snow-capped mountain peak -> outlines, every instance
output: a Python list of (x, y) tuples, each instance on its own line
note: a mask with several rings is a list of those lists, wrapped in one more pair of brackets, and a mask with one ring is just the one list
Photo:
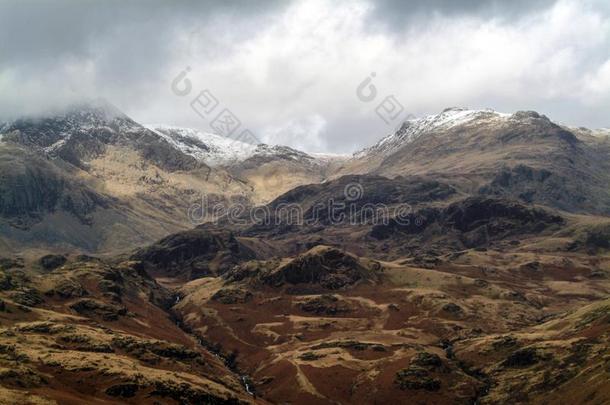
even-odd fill
[(355, 153), (353, 157), (358, 158), (373, 154), (388, 154), (420, 137), (425, 134), (434, 132), (443, 131), (481, 119), (506, 119), (512, 115), (497, 112), (491, 109), (474, 110), (458, 107), (444, 109), (440, 114), (426, 116), (421, 118), (410, 119), (404, 122), (397, 131), (383, 138), (376, 144), (371, 147), (367, 148)]
[(199, 160), (210, 166), (228, 166), (256, 158), (256, 165), (266, 161), (276, 160), (295, 161), (313, 165), (325, 164), (341, 155), (321, 154), (311, 154), (281, 145), (270, 145), (262, 143), (255, 145), (219, 135), (194, 129), (158, 124), (146, 124), (146, 128), (156, 133), (178, 150)]
[(144, 126), (161, 136), (174, 147), (186, 154), (194, 157), (198, 160), (202, 161), (211, 166), (218, 166), (244, 160), (256, 153), (258, 145), (254, 145), (230, 138), (211, 133), (201, 131), (196, 129), (179, 127), (157, 124), (149, 124)]
[(72, 105), (44, 116), (29, 116), (6, 123), (0, 128), (0, 132), (5, 134), (15, 131), (19, 132), (19, 142), (40, 148), (47, 152), (52, 152), (60, 148), (75, 135), (94, 136), (99, 135), (100, 131), (104, 131), (106, 136), (115, 136), (140, 131), (144, 128), (131, 119), (114, 106), (102, 99), (97, 99)]

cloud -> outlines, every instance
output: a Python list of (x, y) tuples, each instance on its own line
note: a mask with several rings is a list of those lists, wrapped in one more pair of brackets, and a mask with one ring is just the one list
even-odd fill
[(535, 11), (540, 11), (553, 5), (557, 0), (442, 0), (375, 0), (373, 12), (369, 15), (371, 24), (381, 23), (390, 30), (403, 31), (406, 26), (419, 20), (437, 16), (446, 16), (454, 18), (471, 17), (490, 19), (495, 18), (505, 20), (512, 20)]
[[(385, 123), (374, 110), (385, 97), (392, 95), (403, 108), (399, 119), (410, 113), (417, 115), (436, 113), (448, 106), (490, 107), (509, 112), (521, 109), (536, 109), (559, 121), (592, 127), (607, 126), (610, 47), (610, 8), (601, 0), (580, 2), (573, 0), (522, 2), (436, 1), (297, 0), (270, 2), (157, 2), (97, 3), (68, 1), (48, 3), (28, 2), (7, 2), (0, 4), (0, 37), (13, 39), (0, 42), (0, 118), (39, 111), (84, 97), (104, 97), (141, 122), (160, 122), (209, 129), (209, 119), (203, 119), (190, 108), (189, 101), (205, 88), (211, 91), (223, 107), (231, 110), (243, 124), (265, 142), (286, 144), (310, 151), (350, 152), (369, 145), (392, 130), (398, 122)], [(187, 97), (177, 97), (169, 87), (174, 77), (188, 66), (194, 91)], [(374, 101), (362, 102), (356, 95), (356, 88), (369, 76), (378, 94)]]
[(199, 27), (221, 19), (228, 23), (258, 17), (282, 8), (279, 1), (260, 1), (232, 0), (220, 2), (210, 0), (169, 2), (154, 0), (146, 2), (133, 0), (129, 1), (86, 2), (71, 0), (40, 2), (31, 0), (17, 1), (0, 2), (0, 67), (0, 83), (3, 96), (0, 100), (0, 114), (7, 116), (41, 111), (51, 105), (68, 103), (83, 98), (104, 96), (121, 105), (134, 105), (144, 101), (157, 91), (154, 87), (167, 79), (167, 68), (173, 64), (179, 32), (186, 26)]
[(324, 137), (325, 130), (327, 123), (324, 117), (318, 114), (302, 118), (304, 119), (290, 121), (283, 124), (279, 127), (265, 127), (261, 132), (262, 137), (267, 142), (271, 144), (289, 144), (293, 147), (300, 150), (324, 150), (326, 143)]
[(584, 101), (590, 100), (594, 102), (596, 101), (610, 98), (610, 59), (609, 59), (604, 63), (594, 72), (585, 78), (585, 84), (583, 94)]

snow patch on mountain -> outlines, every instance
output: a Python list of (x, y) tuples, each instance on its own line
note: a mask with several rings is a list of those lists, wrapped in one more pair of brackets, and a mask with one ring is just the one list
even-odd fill
[(66, 133), (63, 137), (56, 142), (49, 146), (44, 148), (43, 149), (44, 152), (52, 154), (54, 152), (62, 148), (70, 139), (72, 135), (71, 133)]
[(211, 133), (200, 131), (196, 129), (179, 127), (157, 124), (150, 124), (145, 127), (161, 136), (173, 146), (184, 153), (206, 163), (211, 166), (217, 166), (224, 165), (244, 160), (254, 155), (258, 149), (257, 145), (254, 145)]
[(261, 161), (278, 160), (286, 160), (315, 165), (328, 164), (331, 160), (346, 156), (329, 154), (306, 153), (287, 146), (262, 144), (255, 145), (219, 135), (190, 128), (178, 127), (160, 124), (149, 124), (144, 126), (159, 135), (177, 149), (211, 166), (226, 166), (246, 161), (250, 159), (257, 159)]
[(601, 128), (594, 131), (594, 132), (599, 135), (604, 136), (610, 136), (610, 128)]
[(576, 127), (568, 125), (562, 125), (567, 130), (576, 133), (584, 134), (589, 136), (601, 138), (610, 137), (610, 128), (603, 128), (591, 129), (583, 127)]
[(345, 160), (350, 158), (350, 155), (346, 154), (332, 153), (321, 153), (315, 152), (313, 153), (309, 153), (309, 155), (313, 157), (322, 162), (328, 162), (340, 160)]
[(427, 117), (412, 119), (405, 121), (397, 131), (387, 136), (371, 147), (367, 148), (355, 153), (353, 157), (358, 158), (373, 154), (381, 154), (386, 155), (407, 144), (412, 142), (421, 136), (429, 133), (447, 130), (454, 127), (467, 124), (479, 119), (506, 119), (510, 117), (510, 114), (500, 113), (490, 109), (476, 110), (472, 110), (464, 108), (448, 108), (439, 114), (426, 116)]
[(301, 164), (313, 166), (324, 166), (330, 163), (334, 159), (331, 154), (325, 154), (307, 153), (287, 146), (275, 145), (259, 144), (254, 153), (249, 159), (258, 159), (259, 161), (280, 160), (297, 162)]

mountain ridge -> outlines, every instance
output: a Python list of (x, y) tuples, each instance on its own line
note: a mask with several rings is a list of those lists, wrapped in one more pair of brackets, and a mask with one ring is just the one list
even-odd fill
[[(14, 238), (12, 228), (18, 224), (25, 230), (55, 212), (65, 211), (94, 232), (103, 211), (121, 213), (103, 227), (111, 227), (118, 218), (130, 217), (135, 234), (141, 235), (142, 224), (150, 220), (165, 224), (149, 238), (136, 237), (137, 243), (154, 241), (165, 233), (190, 228), (193, 224), (185, 213), (204, 193), (212, 201), (226, 205), (238, 200), (249, 206), (265, 204), (299, 186), (328, 182), (345, 175), (370, 174), (388, 177), (424, 175), (453, 187), (461, 193), (514, 198), (525, 203), (538, 203), (570, 212), (610, 212), (610, 194), (606, 191), (609, 147), (603, 143), (604, 138), (590, 136), (588, 130), (573, 130), (553, 123), (546, 117), (534, 112), (500, 113), (490, 110), (446, 109), (439, 114), (406, 121), (397, 132), (386, 137), (374, 145), (349, 157), (330, 155), (308, 154), (285, 146), (253, 145), (192, 129), (168, 126), (143, 126), (104, 101), (78, 105), (56, 115), (20, 119), (4, 124), (0, 142), (0, 152), (5, 154), (4, 164), (15, 164), (14, 156), (19, 157), (17, 167), (50, 166), (39, 173), (59, 173), (60, 183), (49, 178), (22, 174), (4, 168), (5, 197), (1, 207), (6, 225), (5, 237)], [(50, 194), (64, 197), (51, 199), (45, 204), (34, 202), (28, 212), (9, 214), (12, 202), (41, 199), (44, 182), (59, 187)], [(65, 237), (51, 232), (47, 242)], [(15, 182), (27, 185), (28, 189), (13, 188)], [(19, 148), (28, 150), (33, 159), (19, 152)], [(97, 243), (86, 243), (89, 250)]]

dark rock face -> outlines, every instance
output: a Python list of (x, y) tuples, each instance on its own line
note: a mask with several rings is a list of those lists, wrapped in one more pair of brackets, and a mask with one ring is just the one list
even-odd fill
[(5, 384), (23, 389), (26, 388), (36, 388), (49, 383), (44, 376), (28, 368), (17, 367), (8, 369), (4, 368), (0, 373), (0, 379)]
[(449, 314), (456, 316), (463, 314), (463, 310), (459, 305), (452, 303), (446, 303), (442, 308), (443, 311)]
[(395, 379), (395, 383), (403, 390), (415, 390), (438, 391), (441, 386), (440, 380), (434, 377), (434, 373), (441, 371), (448, 371), (439, 356), (433, 353), (423, 352), (418, 352), (411, 360), (408, 367), (397, 372)]
[[(285, 291), (289, 294), (318, 294), (325, 290), (334, 290), (343, 289), (361, 282), (369, 282), (374, 283), (378, 281), (381, 268), (377, 262), (364, 263), (358, 258), (335, 248), (324, 246), (318, 246), (284, 263), (277, 260), (258, 261), (254, 260), (237, 265), (222, 276), (229, 283), (245, 283), (251, 286), (258, 286), (287, 287)], [(317, 300), (305, 303), (302, 308), (307, 311), (333, 311), (337, 313), (346, 309), (343, 303), (333, 302), (337, 299), (330, 295), (324, 295)]]
[(324, 354), (319, 354), (312, 352), (306, 352), (299, 356), (300, 361), (301, 360), (306, 361), (315, 361), (322, 358), (326, 357), (326, 355)]
[(441, 367), (443, 363), (442, 362), (441, 358), (437, 355), (433, 353), (423, 352), (418, 352), (411, 361), (411, 364), (421, 367), (429, 368), (434, 369)]
[(39, 263), (43, 269), (48, 270), (53, 270), (63, 265), (67, 262), (67, 258), (62, 255), (47, 255), (39, 258)]
[[(282, 211), (280, 207), (298, 207), (298, 212), (303, 224), (317, 226), (342, 224), (382, 222), (382, 218), (390, 217), (390, 207), (413, 205), (445, 200), (457, 192), (453, 187), (435, 180), (421, 177), (397, 177), (392, 179), (375, 175), (349, 175), (325, 183), (300, 186), (282, 195), (267, 206), (271, 219), (264, 224), (251, 226), (245, 233), (247, 235), (274, 234), (283, 234), (294, 231), (299, 226), (294, 226), (295, 222), (288, 209)], [(346, 189), (355, 184), (362, 192), (353, 199), (346, 195)]]
[(396, 373), (395, 382), (402, 390), (424, 390), (433, 392), (439, 390), (441, 386), (441, 380), (431, 377), (425, 369), (411, 366)]
[(222, 274), (240, 261), (255, 258), (254, 253), (239, 243), (232, 233), (227, 231), (207, 229), (200, 227), (195, 229), (172, 235), (146, 248), (139, 250), (132, 256), (133, 260), (141, 261), (145, 269), (155, 274), (163, 274), (175, 276), (182, 276), (188, 279), (193, 279), (204, 276)]
[(588, 251), (594, 252), (600, 250), (606, 250), (610, 249), (610, 226), (606, 226), (600, 225), (587, 230), (585, 235), (582, 241), (579, 241), (580, 245), (584, 246)]
[(255, 279), (259, 277), (263, 274), (269, 273), (279, 265), (279, 261), (261, 261), (253, 260), (235, 266), (225, 273), (223, 274), (223, 278), (228, 282), (233, 283)]
[(3, 271), (1, 272), (0, 273), (0, 291), (5, 291), (14, 289), (20, 286), (21, 285), (20, 281), (11, 274), (10, 273), (6, 273)]
[(306, 312), (319, 315), (323, 314), (328, 316), (332, 316), (345, 313), (350, 312), (350, 308), (348, 304), (329, 294), (325, 294), (318, 297), (310, 299), (304, 302), (299, 304), (300, 309)]
[(0, 258), (0, 270), (8, 270), (14, 268), (22, 268), (24, 267), (23, 260), (18, 258), (16, 259), (1, 257)]
[(542, 232), (554, 226), (562, 225), (564, 221), (562, 217), (552, 214), (545, 210), (531, 207), (509, 200), (478, 197), (472, 197), (453, 203), (444, 208), (426, 208), (416, 212), (411, 216), (412, 220), (399, 222), (393, 219), (387, 224), (378, 224), (371, 229), (370, 236), (376, 239), (387, 239), (396, 235), (415, 235), (424, 240), (436, 237), (457, 239), (466, 247), (484, 246), (491, 241), (502, 239), (515, 235), (538, 233)]
[(44, 215), (60, 210), (64, 210), (76, 216), (85, 225), (91, 221), (91, 214), (98, 208), (107, 208), (112, 205), (113, 199), (96, 192), (78, 180), (67, 177), (51, 162), (20, 149), (0, 149), (0, 207), (0, 217), (8, 219), (13, 226), (26, 229), (33, 224), (41, 220)]
[(127, 315), (127, 309), (124, 307), (105, 303), (98, 300), (86, 298), (87, 299), (82, 299), (70, 305), (70, 308), (82, 315), (90, 317), (99, 317), (106, 321), (115, 321), (119, 319), (119, 317)]
[(507, 336), (502, 336), (493, 341), (492, 346), (495, 350), (500, 350), (508, 348), (513, 348), (519, 344), (517, 339), (514, 337), (509, 335)]
[(534, 232), (540, 231), (549, 226), (555, 224), (563, 224), (563, 219), (559, 216), (551, 214), (546, 211), (532, 208), (516, 203), (504, 200), (490, 199), (474, 197), (465, 200), (461, 202), (450, 205), (443, 214), (443, 221), (461, 232), (466, 232), (471, 231), (484, 224), (489, 224), (491, 233), (499, 233), (510, 227), (516, 228), (518, 227), (527, 229)]
[(15, 291), (13, 291), (9, 294), (12, 300), (19, 304), (31, 307), (37, 306), (43, 303), (44, 301), (39, 292), (35, 289), (26, 287), (23, 287)]
[(514, 198), (526, 203), (540, 203), (569, 211), (580, 211), (582, 207), (586, 207), (590, 205), (587, 201), (586, 193), (572, 181), (568, 178), (545, 169), (536, 169), (526, 165), (519, 165), (512, 168), (505, 168), (498, 172), (489, 184), (478, 189), (480, 194), (498, 197)]
[(164, 398), (170, 398), (178, 403), (185, 404), (237, 405), (243, 403), (243, 401), (231, 398), (220, 398), (202, 390), (186, 384), (179, 384), (173, 381), (167, 380), (168, 381), (156, 382), (154, 386), (154, 390), (148, 395), (153, 396), (158, 396)]
[(587, 247), (596, 248), (606, 249), (610, 249), (610, 235), (602, 232), (591, 232), (587, 237), (585, 244)]
[(61, 343), (72, 347), (80, 351), (90, 352), (105, 353), (113, 353), (114, 351), (110, 344), (97, 342), (93, 340), (89, 337), (85, 335), (71, 333), (66, 335), (60, 336), (58, 339)]
[(120, 336), (112, 339), (112, 346), (118, 349), (122, 350), (135, 356), (140, 359), (150, 359), (150, 355), (152, 355), (180, 361), (184, 361), (200, 357), (199, 353), (188, 348), (182, 345), (170, 343), (164, 341), (136, 339), (128, 336)]
[(218, 291), (212, 296), (212, 300), (217, 301), (223, 304), (229, 304), (246, 303), (252, 299), (252, 293), (246, 290), (237, 288), (223, 288)]
[(124, 384), (120, 384), (114, 385), (105, 390), (106, 394), (115, 397), (119, 397), (130, 398), (134, 396), (137, 392), (139, 388), (137, 384), (133, 383), (126, 383)]
[(525, 348), (516, 351), (511, 354), (502, 364), (502, 366), (507, 367), (527, 367), (535, 364), (539, 362), (541, 358), (537, 351), (533, 348)]
[(317, 247), (287, 263), (268, 274), (263, 275), (262, 279), (265, 284), (276, 286), (280, 286), (286, 283), (293, 284), (316, 284), (328, 289), (334, 290), (343, 288), (347, 286), (352, 285), (362, 280), (366, 277), (370, 278), (372, 274), (354, 257), (334, 248), (322, 247)]
[(81, 297), (89, 294), (88, 293), (79, 282), (67, 279), (58, 283), (48, 294), (56, 294), (60, 297), (64, 299), (72, 298), (77, 297)]

